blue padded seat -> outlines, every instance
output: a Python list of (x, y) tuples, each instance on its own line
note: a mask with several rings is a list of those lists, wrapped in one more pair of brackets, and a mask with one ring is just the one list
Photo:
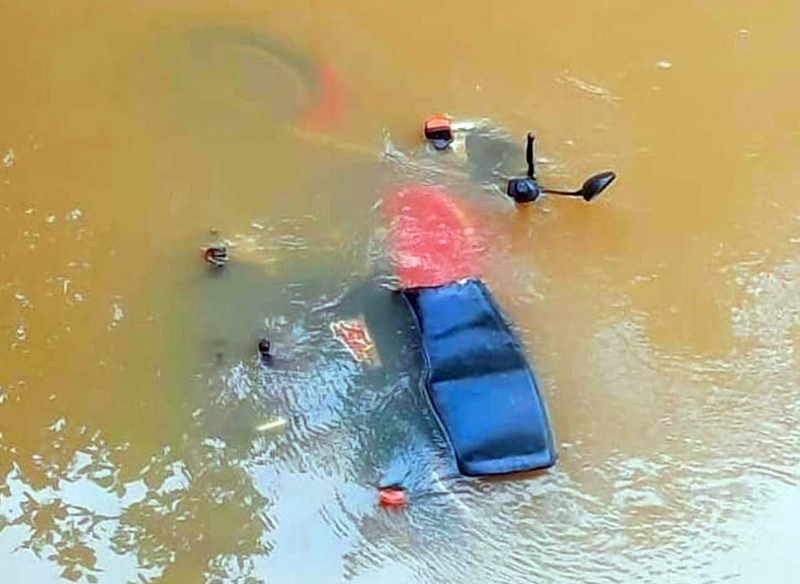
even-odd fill
[(430, 401), (454, 451), (460, 473), (471, 476), (506, 473), (549, 467), (555, 463), (556, 455), (549, 423), (539, 390), (520, 343), (504, 319), (486, 286), (478, 279), (469, 279), (443, 286), (404, 289), (402, 293), (415, 316), (426, 364), (425, 387)]

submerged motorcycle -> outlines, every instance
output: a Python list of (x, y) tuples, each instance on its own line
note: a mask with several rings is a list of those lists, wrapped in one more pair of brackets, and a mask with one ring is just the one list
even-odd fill
[[(289, 444), (320, 433), (326, 436), (320, 446), (332, 456), (350, 454), (349, 472), (378, 478), (381, 487), (396, 483), (414, 486), (412, 454), (441, 457), (443, 444), (431, 422), (437, 420), (462, 475), (477, 476), (546, 468), (556, 461), (555, 445), (541, 393), (520, 341), (479, 275), (483, 249), (479, 223), (465, 202), (443, 187), (414, 184), (392, 188), (380, 201), (382, 237), (365, 236), (371, 271), (354, 279), (354, 269), (342, 269), (335, 258), (311, 260), (306, 274), (300, 261), (266, 276), (259, 268), (258, 247), (248, 253), (246, 242), (225, 237), (203, 250), (211, 275), (201, 294), (215, 310), (207, 323), (229, 348), (217, 360), (224, 371), (221, 382), (230, 384), (233, 370), (249, 362), (252, 407), (263, 418), (253, 428), (255, 432), (285, 431)], [(440, 115), (424, 123), (425, 148), (409, 156), (387, 144), (382, 159), (410, 167), (422, 178), (455, 172), (478, 184), (505, 183), (504, 193), (518, 204), (532, 203), (545, 193), (594, 200), (616, 179), (612, 171), (591, 176), (576, 192), (541, 187), (536, 176), (533, 134), (528, 134), (525, 149), (526, 175), (515, 177), (522, 150), (507, 135), (487, 122), (457, 124)], [(313, 123), (296, 111), (286, 121), (305, 132), (336, 109), (334, 74), (245, 33), (232, 36), (216, 32), (202, 42), (250, 46), (263, 57), (311, 88), (305, 92)], [(354, 444), (372, 444), (368, 452), (354, 450)], [(404, 472), (389, 472), (402, 459)], [(431, 408), (427, 414), (421, 396)]]

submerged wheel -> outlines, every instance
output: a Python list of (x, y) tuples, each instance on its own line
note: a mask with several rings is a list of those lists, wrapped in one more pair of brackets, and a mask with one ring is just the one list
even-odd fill
[(334, 123), (340, 111), (340, 94), (338, 78), (330, 67), (318, 64), (311, 56), (266, 34), (242, 28), (198, 28), (179, 38), (172, 38), (158, 47), (154, 58), (173, 103), (173, 115), (181, 124), (207, 126), (213, 130), (232, 126), (256, 124), (260, 122), (296, 125), (304, 129), (322, 129)]

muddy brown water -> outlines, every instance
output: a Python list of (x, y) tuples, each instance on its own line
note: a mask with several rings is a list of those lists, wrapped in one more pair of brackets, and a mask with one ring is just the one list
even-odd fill
[[(683, 0), (658, 4), (618, 0), (595, 2), (211, 2), (3, 2), (0, 31), (0, 466), (0, 578), (4, 582), (577, 582), (791, 582), (798, 567), (798, 372), (800, 208), (799, 5), (793, 1), (716, 3)], [(388, 373), (360, 368), (329, 338), (330, 301), (368, 276), (381, 260), (376, 205), (392, 185), (419, 180), (444, 184), (476, 204), (491, 241), (485, 277), (524, 338), (548, 402), (561, 460), (554, 469), (532, 476), (487, 480), (460, 479), (408, 369)], [(612, 167), (620, 177), (609, 193), (592, 205), (551, 198), (517, 210), (495, 191), (417, 156), (420, 119), (435, 112), (491, 121), (519, 141), (530, 128), (538, 133), (541, 181), (576, 187), (590, 173)], [(303, 74), (324, 63), (337, 73), (340, 113), (321, 128), (304, 129), (298, 118), (313, 92)], [(212, 277), (198, 259), (211, 229), (240, 243), (224, 275)], [(376, 506), (374, 487), (384, 481), (403, 482), (412, 497), (407, 511), (387, 514)], [(274, 370), (264, 372), (255, 361), (252, 340), (269, 328), (280, 356)]]

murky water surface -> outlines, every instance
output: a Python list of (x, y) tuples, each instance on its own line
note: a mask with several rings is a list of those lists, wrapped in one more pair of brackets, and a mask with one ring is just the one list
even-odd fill
[[(800, 5), (795, 1), (678, 2), (300, 2), (14, 2), (4, 0), (0, 28), (0, 515), (0, 579), (4, 582), (463, 582), (789, 582), (798, 567), (800, 409), (796, 344), (800, 322), (800, 117), (797, 106)], [(396, 335), (404, 325), (383, 293), (380, 200), (392, 187), (418, 181), (445, 185), (475, 208), (489, 241), (486, 280), (519, 330), (540, 376), (561, 456), (554, 469), (530, 476), (486, 480), (462, 479), (419, 391), (416, 353)], [(538, 135), (541, 182), (576, 187), (589, 173), (613, 167), (620, 177), (608, 194), (592, 205), (552, 197), (518, 210), (495, 189), (496, 175), (525, 168), (468, 167), (458, 160), (419, 152), (420, 121), (436, 112), (489, 122), (515, 144), (532, 128)], [(363, 313), (383, 338), (380, 368), (356, 363), (330, 333), (330, 321)], [(232, 263), (215, 276), (202, 264), (200, 249), (218, 237), (234, 242)], [(395, 481), (410, 491), (408, 510), (390, 514), (376, 506), (375, 487)], [(268, 330), (275, 348), (275, 367), (264, 369), (255, 357), (254, 342)]]

